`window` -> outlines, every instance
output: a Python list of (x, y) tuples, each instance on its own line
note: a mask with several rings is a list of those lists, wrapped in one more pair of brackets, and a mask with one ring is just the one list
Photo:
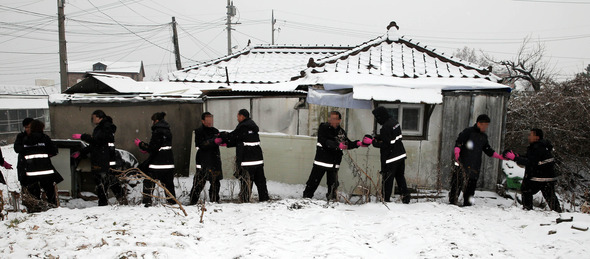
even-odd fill
[[(411, 136), (424, 137), (424, 126), (425, 106), (422, 104), (400, 104), (382, 103), (378, 105), (386, 108), (391, 116), (400, 123), (402, 130), (402, 134), (405, 136)], [(380, 126), (376, 129), (379, 130)]]
[(22, 125), (22, 120), (28, 117), (39, 120), (45, 124), (45, 131), (50, 131), (49, 110), (45, 109), (19, 109), (17, 110), (0, 110), (0, 133), (17, 133), (23, 130)]

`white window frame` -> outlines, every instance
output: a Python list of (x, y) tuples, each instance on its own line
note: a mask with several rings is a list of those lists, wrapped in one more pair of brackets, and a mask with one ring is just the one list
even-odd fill
[[(425, 104), (417, 104), (395, 103), (379, 103), (378, 106), (382, 106), (388, 109), (393, 109), (398, 108), (398, 120), (402, 127), (402, 135), (405, 136), (420, 137), (424, 136), (424, 128)], [(419, 108), (418, 117), (419, 115), (418, 122), (418, 131), (404, 129), (402, 124), (403, 120), (403, 108), (413, 108), (411, 109)], [(379, 131), (380, 125), (377, 126), (377, 132)]]

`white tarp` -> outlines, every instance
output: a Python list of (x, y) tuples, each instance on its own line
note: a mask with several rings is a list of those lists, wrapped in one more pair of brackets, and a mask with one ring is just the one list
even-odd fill
[(404, 103), (418, 103), (439, 104), (443, 101), (442, 90), (439, 88), (410, 88), (379, 85), (355, 85), (353, 88), (353, 98), (357, 100), (370, 100), (394, 102), (397, 101)]
[(314, 89), (310, 87), (308, 92), (307, 99), (307, 103), (328, 106), (337, 107), (359, 109), (372, 109), (372, 105), (370, 100), (354, 100), (352, 92), (343, 94), (336, 92), (324, 90), (320, 90)]
[(48, 98), (0, 98), (0, 109), (8, 110), (15, 109), (49, 109)]

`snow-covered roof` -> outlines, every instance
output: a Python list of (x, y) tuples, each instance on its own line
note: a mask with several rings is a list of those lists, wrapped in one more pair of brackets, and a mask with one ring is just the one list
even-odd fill
[(93, 71), (93, 65), (97, 63), (101, 63), (106, 65), (106, 71), (102, 71), (100, 72), (115, 73), (142, 73), (143, 62), (141, 61), (126, 62), (120, 61), (68, 61), (68, 72), (77, 73), (84, 73)]
[(490, 70), (444, 54), (410, 39), (400, 37), (396, 27), (391, 27), (387, 34), (362, 44), (349, 50), (309, 63), (307, 73), (318, 73), (329, 72), (359, 74), (378, 75), (390, 77), (409, 78), (481, 78), (494, 82), (498, 82), (500, 78), (493, 74)]
[(349, 47), (310, 46), (256, 46), (249, 47), (237, 53), (194, 66), (178, 71), (169, 74), (169, 81), (197, 82), (208, 83), (225, 83), (228, 81), (226, 75), (226, 67), (230, 83), (235, 84), (266, 84), (290, 81), (292, 77), (299, 75), (301, 71), (307, 67), (308, 61), (312, 58), (317, 59), (329, 56), (352, 48)]
[(0, 95), (48, 95), (52, 94), (59, 93), (58, 88), (54, 86), (43, 86), (23, 85), (0, 85)]
[[(321, 85), (325, 91), (348, 89), (352, 90), (352, 96), (355, 100), (378, 101), (440, 104), (443, 99), (443, 91), (472, 90), (501, 90), (510, 91), (510, 87), (497, 83), (501, 79), (488, 69), (479, 67), (468, 62), (453, 58), (399, 36), (397, 28), (392, 26), (386, 34), (375, 39), (364, 43), (350, 50), (308, 63), (308, 67), (297, 80), (304, 86), (310, 86)], [(318, 104), (324, 104), (327, 97), (323, 96), (321, 92), (317, 92), (312, 96), (308, 95), (308, 102)], [(364, 107), (362, 104), (353, 107)]]

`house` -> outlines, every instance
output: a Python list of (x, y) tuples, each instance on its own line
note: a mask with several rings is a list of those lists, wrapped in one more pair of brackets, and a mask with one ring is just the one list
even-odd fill
[(57, 88), (52, 86), (39, 86), (17, 85), (0, 85), (0, 145), (13, 143), (17, 134), (23, 131), (22, 124), (23, 119), (29, 117), (43, 121), (46, 125), (46, 133), (50, 135), (50, 121), (48, 99), (48, 95), (58, 93)]
[(68, 66), (68, 87), (71, 87), (84, 79), (87, 73), (97, 73), (113, 75), (125, 76), (137, 81), (143, 81), (145, 74), (143, 63), (142, 61), (133, 62), (111, 61), (102, 61), (98, 62), (94, 61), (69, 61)]
[[(376, 134), (379, 128), (371, 113), (371, 109), (377, 106), (385, 106), (402, 124), (404, 143), (408, 152), (406, 176), (409, 185), (427, 188), (448, 187), (454, 141), (461, 130), (474, 124), (475, 118), (482, 113), (487, 113), (492, 119), (488, 134), (491, 146), (498, 151), (502, 150), (505, 127), (506, 107), (511, 88), (498, 83), (499, 78), (489, 70), (449, 56), (425, 45), (400, 36), (396, 27), (390, 27), (387, 34), (354, 47), (331, 55), (318, 58), (310, 57), (307, 68), (292, 74), (292, 81), (274, 80), (275, 84), (261, 85), (272, 81), (274, 70), (267, 70), (268, 74), (260, 74), (253, 63), (235, 63), (238, 68), (228, 69), (227, 76), (231, 84), (223, 89), (203, 90), (204, 110), (214, 113), (216, 126), (221, 129), (232, 129), (236, 126), (235, 113), (241, 108), (250, 108), (253, 119), (259, 124), (262, 132), (261, 137), (262, 148), (265, 152), (265, 168), (268, 179), (291, 183), (305, 183), (310, 172), (315, 151), (315, 136), (319, 122), (326, 121), (329, 110), (338, 109), (343, 115), (343, 125), (351, 139), (360, 139), (364, 134)], [(359, 181), (351, 169), (351, 164), (358, 164), (375, 179), (379, 178), (379, 151), (373, 148), (349, 151), (344, 160), (339, 176), (344, 191), (351, 190)], [(201, 71), (183, 71), (170, 75), (180, 81), (207, 82), (207, 77), (212, 82), (223, 83), (223, 69), (221, 65), (214, 73), (211, 68)], [(485, 159), (478, 187), (490, 190), (501, 180), (499, 160)], [(232, 160), (228, 158), (224, 163), (224, 170), (231, 172)], [(223, 157), (232, 157), (232, 151), (223, 151)], [(264, 60), (264, 55), (260, 54), (256, 59)], [(250, 70), (258, 72), (240, 74)]]

